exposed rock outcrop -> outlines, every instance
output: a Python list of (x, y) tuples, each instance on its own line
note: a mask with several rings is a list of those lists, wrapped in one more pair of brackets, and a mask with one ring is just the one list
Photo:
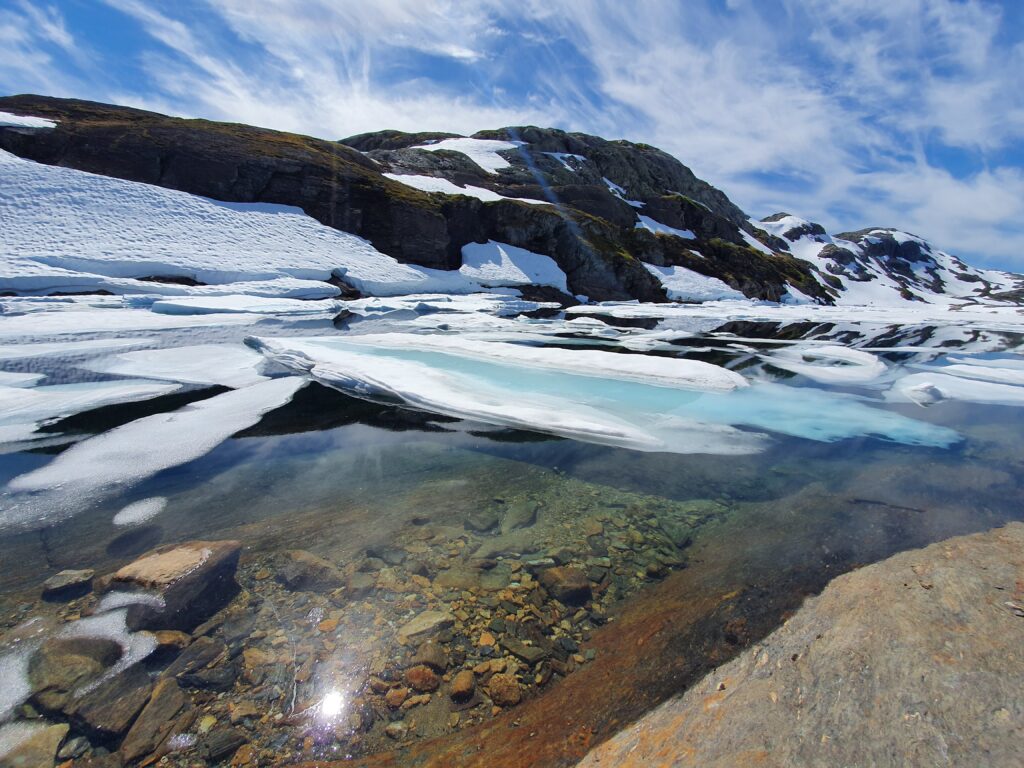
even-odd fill
[(819, 597), (812, 598), (781, 628), (711, 674), (680, 698), (670, 701), (588, 755), (580, 768), (645, 766), (938, 765), (1019, 766), (1024, 720), (1019, 701), (1024, 679), (1020, 650), (1024, 632), (1024, 524), (1012, 523), (1001, 529), (957, 538), (905, 553), (835, 579)]

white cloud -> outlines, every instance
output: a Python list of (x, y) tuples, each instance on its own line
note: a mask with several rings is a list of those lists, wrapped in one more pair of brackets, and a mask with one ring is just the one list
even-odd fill
[[(144, 82), (114, 87), (84, 61), (72, 70), (57, 61), (80, 54), (74, 35), (55, 8), (18, 0), (12, 10), (0, 11), (0, 87), (102, 98), (180, 114), (241, 121), (332, 138), (382, 128), (467, 132), (510, 124), (546, 124), (648, 142), (670, 151), (756, 216), (785, 208), (843, 230), (869, 225), (898, 225), (979, 260), (1024, 265), (1021, 164), (1024, 147), (1024, 91), (1018, 83), (1024, 60), (1021, 30), (1008, 30), (1000, 5), (985, 0), (779, 0), (768, 2), (647, 0), (642, 4), (592, 0), (481, 0), (472, 4), (443, 0), (263, 0), (204, 0), (203, 13), (170, 0), (104, 0), (139, 25), (150, 42), (139, 60)], [(957, 152), (963, 167), (942, 165)]]

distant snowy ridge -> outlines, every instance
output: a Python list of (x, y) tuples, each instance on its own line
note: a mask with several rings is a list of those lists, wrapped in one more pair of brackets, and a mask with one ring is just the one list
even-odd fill
[(852, 305), (896, 305), (910, 301), (948, 304), (979, 303), (1017, 303), (1010, 297), (1000, 299), (1000, 294), (1024, 289), (1024, 276), (972, 267), (955, 257), (934, 247), (922, 238), (895, 229), (877, 228), (830, 236), (820, 225), (790, 214), (777, 214), (751, 224), (783, 240), (793, 255), (815, 266), (820, 284), (835, 291), (837, 303)]

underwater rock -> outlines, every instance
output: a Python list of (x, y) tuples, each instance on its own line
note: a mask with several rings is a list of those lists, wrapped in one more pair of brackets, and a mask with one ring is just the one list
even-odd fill
[(139, 665), (135, 665), (103, 682), (80, 698), (72, 701), (64, 710), (79, 727), (105, 738), (116, 738), (126, 732), (138, 714), (149, 700), (153, 686), (147, 674)]
[(238, 541), (193, 541), (159, 548), (116, 571), (111, 584), (112, 589), (142, 590), (159, 597), (164, 607), (148, 602), (128, 606), (127, 624), (130, 629), (172, 629), (191, 630), (223, 607), (239, 590), (234, 578), (241, 547)]
[(467, 529), (480, 533), (485, 533), (491, 531), (499, 524), (500, 518), (497, 512), (492, 509), (480, 509), (472, 512), (465, 518), (464, 524)]
[(63, 570), (44, 581), (42, 596), (45, 601), (68, 601), (89, 593), (92, 589), (92, 582), (95, 572), (91, 569), (84, 569), (80, 570)]
[(557, 566), (542, 570), (538, 575), (538, 579), (544, 588), (557, 600), (567, 605), (581, 605), (592, 597), (591, 585), (585, 572), (578, 568), (566, 566)]
[(13, 749), (2, 756), (0, 763), (4, 768), (49, 768), (53, 765), (55, 756), (69, 730), (69, 726), (65, 724), (44, 726), (41, 725), (30, 735)]
[(120, 751), (127, 763), (155, 752), (174, 734), (186, 732), (196, 715), (189, 697), (180, 688), (176, 680), (172, 678), (165, 678), (160, 681), (153, 690), (152, 697), (141, 712), (125, 738)]
[(276, 573), (276, 580), (291, 591), (329, 591), (345, 585), (345, 577), (334, 564), (323, 558), (303, 550), (292, 550), (286, 553), (287, 560)]
[(29, 665), (29, 677), (33, 692), (33, 701), (45, 710), (56, 711), (63, 709), (69, 702), (77, 690), (99, 678), (101, 674), (122, 656), (122, 647), (111, 639), (82, 637), (78, 638), (57, 638), (46, 641), (31, 658)]
[(400, 643), (406, 644), (418, 642), (441, 630), (454, 626), (455, 617), (447, 611), (433, 610), (428, 610), (419, 614), (400, 628), (397, 634)]
[(449, 662), (448, 655), (443, 646), (433, 641), (428, 641), (419, 647), (413, 659), (413, 665), (425, 665), (433, 669), (438, 672), (443, 672), (447, 669)]
[(501, 520), (501, 534), (507, 534), (512, 531), (531, 526), (535, 523), (539, 506), (534, 500), (516, 501), (509, 506)]
[(487, 693), (495, 705), (502, 707), (514, 706), (522, 700), (522, 693), (515, 676), (509, 673), (494, 674), (487, 683), (486, 687)]
[(475, 691), (475, 676), (473, 672), (469, 670), (462, 670), (455, 675), (452, 681), (450, 694), (452, 699), (456, 701), (464, 701), (470, 699), (473, 695)]

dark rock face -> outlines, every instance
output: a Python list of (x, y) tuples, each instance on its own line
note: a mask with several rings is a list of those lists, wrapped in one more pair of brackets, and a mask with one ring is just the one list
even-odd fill
[[(241, 125), (174, 118), (149, 112), (82, 101), (23, 95), (0, 98), (0, 110), (57, 119), (57, 128), (37, 132), (0, 128), (0, 148), (32, 160), (138, 181), (231, 202), (269, 202), (296, 206), (326, 225), (364, 237), (381, 251), (405, 262), (449, 270), (461, 266), (461, 247), (472, 242), (500, 241), (552, 257), (567, 274), (570, 293), (600, 300), (666, 301), (666, 292), (641, 262), (683, 266), (722, 280), (753, 298), (775, 299), (785, 294), (787, 282), (827, 303), (832, 298), (814, 278), (810, 266), (784, 254), (772, 257), (746, 245), (740, 229), (767, 240), (771, 248), (785, 252), (788, 244), (757, 232), (725, 194), (698, 178), (678, 160), (651, 146), (549, 129), (522, 127), (477, 133), (476, 138), (512, 139), (526, 144), (503, 154), (511, 165), (491, 175), (462, 153), (411, 148), (452, 134), (385, 131), (333, 142)], [(384, 172), (430, 175), (490, 189), (506, 196), (547, 200), (554, 205), (531, 205), (511, 200), (487, 202), (461, 195), (427, 194), (383, 176)], [(702, 260), (687, 250), (682, 239), (634, 229), (638, 210), (670, 226), (692, 229), (699, 239), (690, 245), (705, 256)], [(549, 153), (570, 153), (584, 159), (561, 159)], [(624, 191), (612, 190), (606, 178)], [(643, 203), (641, 210), (625, 201)]]

